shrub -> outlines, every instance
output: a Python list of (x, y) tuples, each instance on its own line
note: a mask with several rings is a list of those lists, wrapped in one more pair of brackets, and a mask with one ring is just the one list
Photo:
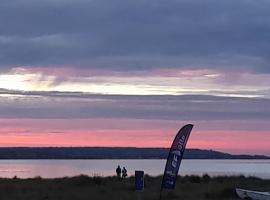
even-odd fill
[(200, 183), (201, 182), (201, 178), (198, 176), (197, 176), (191, 175), (193, 176), (189, 176), (191, 177), (189, 178), (191, 183)]

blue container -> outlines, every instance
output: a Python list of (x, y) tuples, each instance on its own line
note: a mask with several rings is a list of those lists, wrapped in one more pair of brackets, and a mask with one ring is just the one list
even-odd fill
[(142, 191), (144, 188), (144, 171), (135, 171), (135, 190), (138, 191)]

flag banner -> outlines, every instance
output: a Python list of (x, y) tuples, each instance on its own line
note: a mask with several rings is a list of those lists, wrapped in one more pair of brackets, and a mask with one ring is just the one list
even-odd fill
[(192, 124), (188, 124), (181, 128), (177, 134), (173, 142), (169, 152), (165, 168), (162, 182), (161, 189), (173, 189), (175, 188), (175, 184), (179, 169), (181, 162), (189, 136), (193, 127), (193, 125)]

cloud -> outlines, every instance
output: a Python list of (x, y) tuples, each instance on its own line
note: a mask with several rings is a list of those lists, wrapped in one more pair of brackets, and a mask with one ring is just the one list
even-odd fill
[(10, 95), (3, 96), (5, 91), (2, 91), (2, 96), (0, 100), (0, 118), (24, 118), (73, 119), (101, 118), (122, 119), (165, 120), (194, 121), (237, 120), (270, 120), (270, 99), (221, 97), (194, 95), (181, 95), (177, 96), (163, 95), (148, 95), (144, 96), (122, 95), (97, 95), (83, 93), (61, 92), (7, 92), (5, 93)]
[(270, 39), (268, 35), (270, 31), (270, 2), (265, 0), (254, 1), (244, 0), (229, 0), (223, 1), (207, 0), (203, 1), (195, 0), (175, 0), (171, 1), (157, 0), (149, 0), (127, 1), (123, 0), (107, 1), (94, 0), (90, 1), (80, 0), (74, 2), (58, 0), (54, 1), (29, 0), (21, 1), (5, 1), (1, 2), (0, 11), (0, 65), (2, 69), (17, 66), (45, 66), (52, 65), (57, 66), (70, 65), (83, 68), (103, 68), (123, 71), (151, 69), (164, 67), (179, 68), (214, 68), (247, 69), (262, 73), (269, 73), (269, 63)]

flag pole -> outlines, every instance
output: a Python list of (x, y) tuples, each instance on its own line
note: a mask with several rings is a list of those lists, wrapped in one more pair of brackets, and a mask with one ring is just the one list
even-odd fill
[[(162, 200), (162, 191), (164, 190), (161, 188), (161, 190), (160, 190), (159, 200)], [(162, 187), (162, 186), (161, 186)]]

